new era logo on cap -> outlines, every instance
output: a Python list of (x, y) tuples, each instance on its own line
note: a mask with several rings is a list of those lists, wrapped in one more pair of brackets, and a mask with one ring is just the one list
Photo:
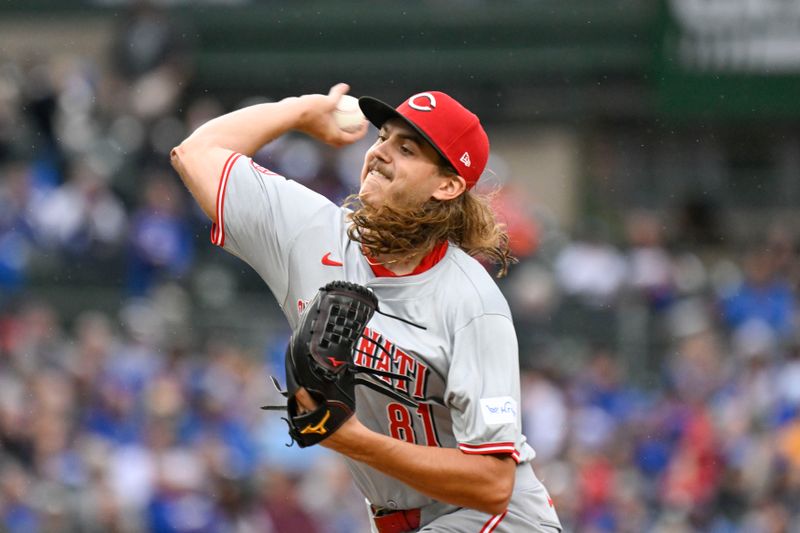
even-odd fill
[(360, 106), (366, 117), (376, 126), (380, 128), (386, 120), (396, 117), (402, 118), (430, 143), (440, 154), (465, 180), (468, 188), (472, 188), (481, 176), (489, 156), (489, 143), (488, 138), (477, 116), (468, 110), (457, 101), (445, 93), (437, 91), (428, 91), (415, 94), (401, 104), (396, 109), (376, 99), (369, 97), (363, 97), (359, 99)]

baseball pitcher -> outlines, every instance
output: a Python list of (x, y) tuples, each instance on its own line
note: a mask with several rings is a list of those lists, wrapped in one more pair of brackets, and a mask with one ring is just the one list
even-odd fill
[(301, 446), (320, 444), (341, 453), (366, 501), (374, 532), (556, 532), (562, 530), (551, 499), (529, 465), (535, 454), (520, 431), (518, 348), (508, 305), (492, 278), (474, 256), (482, 256), (498, 264), (502, 274), (510, 262), (506, 235), (485, 200), (472, 191), (488, 160), (489, 142), (478, 117), (444, 92), (418, 92), (395, 108), (368, 96), (359, 99), (360, 109), (380, 133), (364, 156), (359, 192), (339, 207), (318, 194), (253, 162), (251, 157), (265, 144), (293, 129), (336, 147), (352, 143), (366, 135), (366, 125), (354, 132), (338, 129), (331, 113), (350, 87), (339, 83), (326, 94), (306, 95), (237, 110), (204, 124), (172, 151), (172, 163), (204, 212), (212, 219), (212, 242), (239, 257), (257, 270), (277, 299), (294, 332), (287, 354), (287, 417), (290, 435)]

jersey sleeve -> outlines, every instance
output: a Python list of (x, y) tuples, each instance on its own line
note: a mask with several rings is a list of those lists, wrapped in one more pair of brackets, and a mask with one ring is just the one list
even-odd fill
[(520, 384), (517, 341), (513, 324), (508, 316), (496, 314), (478, 316), (455, 334), (453, 358), (448, 375), (448, 381), (445, 400), (450, 409), (454, 435), (462, 452), (470, 454), (507, 454), (520, 463), (520, 453), (521, 417), (519, 409)]
[(233, 153), (225, 163), (220, 180), (216, 203), (216, 222), (211, 228), (211, 241), (248, 263), (265, 281), (280, 302), (288, 291), (288, 255), (294, 241), (306, 225), (312, 221), (316, 213), (332, 204), (328, 199), (293, 181), (287, 179), (261, 166), (242, 154)]

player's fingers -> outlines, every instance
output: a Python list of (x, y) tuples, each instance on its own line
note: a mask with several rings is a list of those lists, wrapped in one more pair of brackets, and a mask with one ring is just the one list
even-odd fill
[(367, 124), (362, 124), (356, 131), (348, 132), (337, 129), (334, 135), (325, 139), (326, 143), (334, 147), (340, 148), (356, 142), (364, 137), (368, 130)]
[(350, 90), (350, 86), (345, 83), (339, 83), (333, 86), (332, 86), (328, 94), (330, 98), (331, 98), (336, 102), (338, 102), (339, 98)]
[(306, 390), (305, 388), (299, 388), (295, 394), (295, 397), (300, 408), (305, 412), (311, 411), (315, 410), (317, 406), (316, 403), (311, 396)]
[(368, 130), (368, 124), (369, 123), (365, 122), (359, 126), (357, 130), (350, 132), (341, 131), (341, 141), (343, 145), (350, 144), (355, 142), (363, 138), (366, 134)]

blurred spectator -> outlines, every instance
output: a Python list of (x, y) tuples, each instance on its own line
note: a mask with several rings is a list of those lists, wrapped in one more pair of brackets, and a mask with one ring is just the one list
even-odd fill
[(175, 181), (159, 170), (146, 177), (144, 188), (142, 205), (137, 209), (132, 218), (130, 234), (128, 266), (128, 290), (131, 295), (145, 295), (155, 285), (164, 280), (181, 278), (187, 271), (190, 265), (193, 253), (193, 241), (188, 224), (184, 217), (182, 191), (178, 189)]
[(320, 526), (320, 530), (326, 533), (346, 533), (358, 531), (370, 531), (370, 526), (367, 517), (363, 511), (365, 503), (362, 497), (351, 481), (350, 474), (345, 464), (330, 457), (316, 461), (313, 467), (306, 472), (301, 481), (300, 494), (304, 506)]
[(566, 394), (548, 377), (546, 372), (529, 370), (522, 373), (522, 414), (523, 432), (536, 451), (538, 460), (549, 461), (555, 458), (562, 452), (566, 441), (568, 429), (568, 410)]
[(0, 165), (0, 304), (4, 303), (4, 296), (16, 293), (24, 287), (27, 267), (29, 263), (33, 241), (33, 234), (30, 221), (29, 203), (33, 194), (32, 179), (28, 166), (21, 160)]
[(322, 529), (316, 524), (314, 520), (304, 508), (303, 504), (298, 491), (299, 479), (294, 475), (278, 470), (271, 470), (264, 480), (263, 494), (265, 498), (262, 516), (266, 526), (266, 531), (282, 532), (287, 531), (301, 531), (311, 533), (321, 533)]
[(782, 417), (796, 416), (800, 415), (800, 341), (795, 333), (795, 336), (787, 349), (785, 361), (783, 361), (777, 373), (776, 393), (782, 410)]
[(600, 346), (595, 350), (583, 371), (573, 377), (573, 385), (571, 389), (571, 395), (576, 405), (596, 407), (611, 415), (615, 420), (626, 421), (637, 406), (637, 398), (627, 383), (619, 364), (617, 355)]
[(554, 265), (556, 276), (563, 290), (569, 295), (574, 296), (587, 306), (596, 307), (608, 307), (613, 303), (626, 277), (627, 269), (623, 258), (617, 249), (603, 239), (600, 233), (600, 229), (587, 227), (584, 231), (585, 236), (577, 238), (566, 246), (559, 254)]
[(494, 192), (491, 198), (491, 204), (499, 222), (505, 224), (509, 237), (509, 244), (512, 254), (519, 259), (523, 259), (532, 256), (538, 248), (540, 243), (540, 231), (533, 214), (535, 202), (530, 200), (524, 190), (513, 183), (507, 183)]
[(0, 161), (10, 159), (16, 148), (18, 134), (26, 127), (27, 123), (22, 115), (22, 82), (23, 74), (18, 64), (10, 62), (0, 62)]
[(789, 282), (777, 269), (776, 259), (771, 249), (761, 244), (750, 247), (744, 258), (744, 268), (745, 278), (738, 286), (729, 288), (729, 292), (723, 296), (722, 303), (723, 317), (728, 328), (735, 329), (753, 319), (761, 320), (770, 326), (781, 339), (786, 339), (793, 329), (796, 310), (796, 300)]
[(673, 266), (671, 258), (665, 247), (662, 222), (655, 214), (642, 211), (635, 211), (627, 217), (625, 226), (628, 242), (628, 268), (627, 283), (645, 298), (649, 305), (658, 310), (670, 304), (674, 294)]
[(8, 357), (7, 363), (12, 370), (24, 376), (30, 376), (46, 368), (66, 369), (70, 365), (64, 356), (67, 351), (61, 323), (56, 310), (49, 303), (38, 301), (28, 301), (21, 305), (14, 320), (9, 323), (10, 333), (7, 341)]
[(204, 489), (207, 479), (206, 465), (194, 450), (179, 445), (176, 441), (176, 431), (169, 420), (161, 419), (151, 421), (148, 440), (155, 466), (155, 485), (147, 508), (148, 520), (148, 530), (157, 533), (167, 533), (215, 531), (218, 527), (218, 517), (213, 501)]
[(573, 455), (578, 465), (576, 495), (580, 503), (581, 513), (577, 520), (586, 531), (609, 532), (617, 530), (616, 516), (612, 506), (612, 496), (615, 485), (616, 471), (606, 456), (599, 453), (589, 453)]
[(676, 392), (684, 402), (702, 404), (708, 401), (722, 386), (726, 377), (725, 362), (722, 357), (720, 343), (715, 331), (711, 329), (698, 329), (675, 339), (674, 344), (674, 351), (666, 357), (664, 368), (669, 386)]
[(103, 442), (85, 437), (80, 439), (81, 449), (86, 469), (86, 476), (85, 485), (77, 494), (75, 500), (76, 530), (89, 533), (118, 532), (135, 530), (140, 524), (134, 515), (126, 515), (110, 483), (108, 474), (109, 466), (108, 448)]
[(11, 533), (23, 533), (36, 532), (40, 530), (41, 518), (38, 512), (31, 504), (30, 491), (33, 481), (29, 475), (18, 466), (12, 463), (4, 466), (0, 472), (0, 490), (2, 490), (2, 500), (0, 504), (0, 520), (4, 531)]
[(82, 408), (88, 407), (84, 402), (88, 401), (86, 394), (98, 383), (98, 379), (112, 353), (118, 350), (119, 341), (115, 337), (110, 319), (104, 314), (96, 311), (85, 311), (78, 316), (75, 321), (73, 331), (74, 342), (70, 348), (71, 352), (70, 358), (73, 362), (72, 375), (77, 385), (80, 395), (78, 399)]
[(127, 216), (122, 204), (107, 186), (107, 178), (100, 175), (85, 163), (75, 161), (64, 184), (45, 195), (31, 206), (34, 226), (39, 242), (52, 249), (62, 250), (75, 257), (106, 257), (120, 246), (125, 233)]
[(718, 446), (709, 411), (699, 406), (695, 407), (687, 411), (680, 438), (664, 473), (662, 489), (664, 502), (673, 507), (694, 511), (706, 508), (714, 496), (722, 467), (718, 453)]
[(47, 162), (60, 171), (64, 162), (63, 145), (59, 142), (56, 124), (57, 119), (60, 84), (59, 73), (55, 67), (55, 62), (48, 58), (34, 54), (28, 56), (24, 69), (24, 76), (20, 84), (22, 104), (21, 108), (27, 116), (31, 129), (29, 133), (32, 140), (32, 149), (37, 159), (43, 162)]
[[(246, 424), (247, 420), (245, 415), (249, 406), (241, 404), (245, 385), (242, 373), (248, 367), (245, 363), (245, 359), (233, 346), (220, 347), (218, 354), (212, 352), (212, 358), (201, 375), (197, 376), (197, 389), (192, 400), (195, 408), (191, 412), (193, 416), (185, 417), (182, 423), (181, 436), (185, 441), (196, 447), (204, 448), (209, 455), (209, 461), (218, 475), (230, 479), (245, 479), (253, 474), (257, 465), (257, 456), (254, 438)], [(175, 409), (174, 416), (184, 413), (185, 409)]]
[(560, 292), (559, 305), (554, 315), (553, 326), (558, 334), (582, 344), (585, 351), (593, 345), (611, 345), (615, 340), (617, 329), (617, 307), (627, 273), (625, 258), (606, 238), (602, 225), (590, 228), (587, 224), (576, 239), (566, 243), (556, 256), (552, 268)]
[(112, 64), (116, 72), (121, 78), (119, 88), (128, 95), (130, 108), (136, 116), (145, 119), (154, 119), (175, 109), (178, 100), (187, 84), (189, 73), (187, 69), (189, 63), (185, 51), (187, 32), (180, 32), (167, 11), (150, 0), (135, 0), (121, 19), (112, 48)]

